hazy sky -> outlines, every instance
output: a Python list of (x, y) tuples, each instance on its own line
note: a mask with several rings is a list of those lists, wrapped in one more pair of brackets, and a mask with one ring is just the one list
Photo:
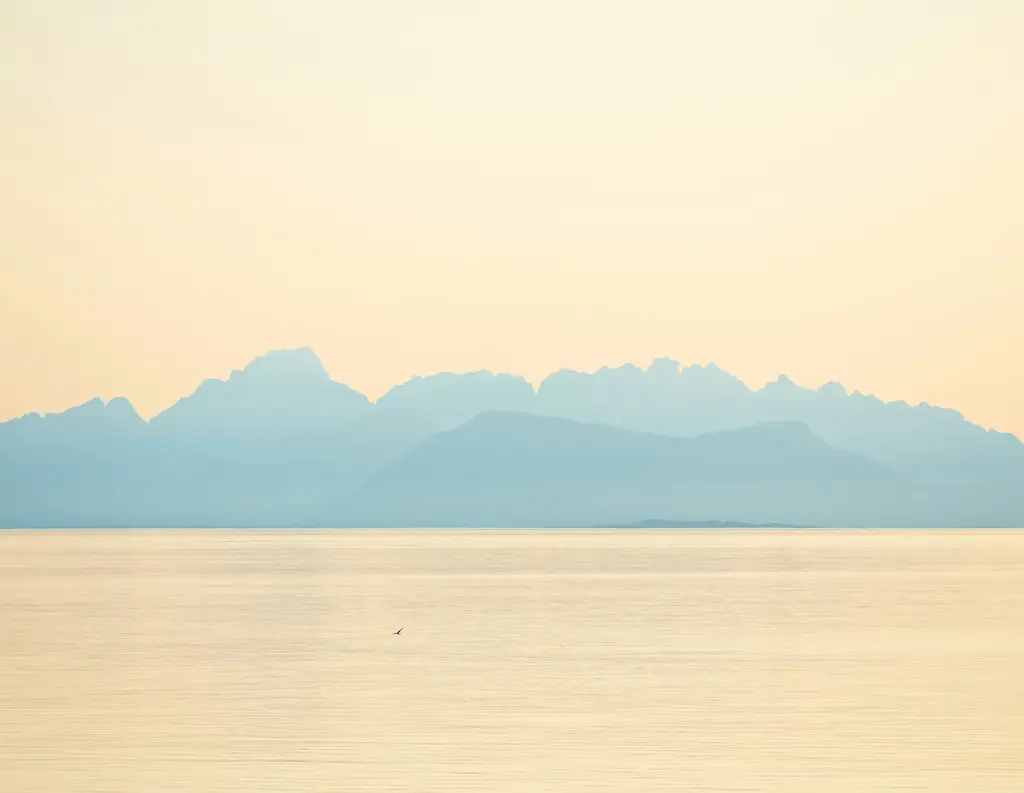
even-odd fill
[(1019, 0), (751, 0), (520, 0), (504, 3), (407, 0), (0, 1), (0, 418), (124, 394), (149, 416), (212, 375), (220, 377), (270, 348), (312, 345), (334, 377), (375, 396), (413, 374), (488, 368), (524, 374), (533, 381), (562, 366), (587, 369), (668, 355), (686, 362), (716, 362), (756, 386), (782, 372), (808, 387), (833, 379), (885, 398), (954, 406), (974, 421), (1024, 435), (1024, 3)]

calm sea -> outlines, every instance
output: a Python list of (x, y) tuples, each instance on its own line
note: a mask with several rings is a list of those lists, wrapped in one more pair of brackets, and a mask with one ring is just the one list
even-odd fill
[(714, 791), (1019, 793), (1024, 790), (1024, 533), (1020, 532), (91, 532), (0, 532), (0, 790), (5, 793), (376, 792)]

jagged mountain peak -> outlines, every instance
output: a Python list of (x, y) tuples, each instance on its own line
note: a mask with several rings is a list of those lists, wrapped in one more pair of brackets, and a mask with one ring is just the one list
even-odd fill
[(243, 370), (234, 370), (226, 380), (207, 379), (194, 392), (153, 418), (152, 423), (159, 426), (200, 426), (215, 430), (231, 427), (235, 430), (265, 428), (271, 425), (299, 426), (310, 427), (320, 420), (335, 424), (349, 420), (371, 405), (365, 396), (343, 384), (332, 380), (311, 347), (275, 350), (251, 361)]
[(278, 384), (293, 384), (297, 381), (330, 381), (330, 377), (316, 353), (309, 346), (299, 348), (273, 350), (254, 359), (241, 370), (236, 370), (231, 373), (229, 380), (244, 380)]

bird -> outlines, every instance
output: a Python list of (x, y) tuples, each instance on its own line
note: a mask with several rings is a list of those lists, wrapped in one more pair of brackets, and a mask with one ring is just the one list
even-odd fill
[(403, 629), (405, 628), (400, 628), (400, 629), (392, 634), (392, 635), (399, 636), (401, 635)]

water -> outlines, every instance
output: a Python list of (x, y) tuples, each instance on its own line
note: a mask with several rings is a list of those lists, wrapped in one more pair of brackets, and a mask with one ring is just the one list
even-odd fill
[(16, 793), (223, 791), (539, 793), (545, 791), (939, 791), (1007, 793), (1024, 790), (1024, 533), (854, 532), (697, 533), (693, 532), (182, 532), (0, 532), (0, 790)]

